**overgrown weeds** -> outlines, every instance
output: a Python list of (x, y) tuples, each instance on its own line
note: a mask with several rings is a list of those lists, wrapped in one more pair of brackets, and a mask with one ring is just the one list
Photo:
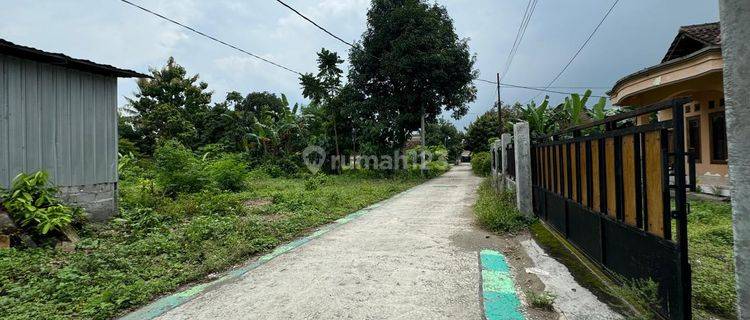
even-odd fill
[(556, 296), (551, 293), (546, 291), (539, 293), (531, 291), (526, 292), (526, 296), (529, 302), (532, 307), (548, 311), (554, 311), (554, 303)]
[(515, 193), (507, 190), (505, 192), (499, 193), (493, 188), (489, 179), (485, 179), (481, 184), (478, 190), (478, 196), (474, 211), (479, 223), (485, 228), (491, 231), (501, 233), (514, 232), (527, 227), (532, 219), (525, 218), (516, 208), (515, 203)]
[(632, 315), (638, 319), (653, 319), (654, 317), (652, 309), (660, 307), (660, 299), (658, 295), (658, 284), (651, 279), (635, 279), (631, 280), (624, 277), (617, 277), (620, 284), (609, 287), (610, 294), (626, 301), (640, 313), (640, 315)]

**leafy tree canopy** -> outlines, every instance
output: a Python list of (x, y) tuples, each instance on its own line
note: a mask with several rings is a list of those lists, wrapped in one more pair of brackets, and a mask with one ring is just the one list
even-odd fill
[(500, 138), (500, 125), (499, 125), (497, 112), (490, 110), (478, 117), (474, 122), (470, 123), (466, 131), (465, 140), (465, 149), (475, 152), (489, 151), (489, 144), (491, 140)]
[(186, 70), (175, 62), (174, 58), (170, 57), (166, 66), (161, 69), (151, 69), (152, 79), (141, 79), (137, 82), (138, 88), (134, 98), (128, 98), (128, 108), (135, 114), (132, 118), (134, 130), (140, 138), (136, 143), (143, 152), (153, 153), (157, 140), (166, 139), (175, 139), (188, 146), (195, 146), (199, 141), (199, 133), (203, 128), (203, 121), (210, 108), (211, 97), (212, 93), (207, 91), (208, 85), (204, 82), (198, 82), (199, 75), (188, 76)]
[(385, 144), (386, 149), (400, 148), (410, 132), (420, 127), (420, 111), (424, 110), (428, 122), (433, 122), (442, 111), (452, 111), (452, 117), (459, 118), (467, 113), (468, 104), (476, 98), (476, 89), (472, 83), (478, 73), (474, 69), (474, 58), (469, 52), (467, 40), (457, 38), (452, 21), (444, 7), (421, 0), (373, 0), (367, 18), (367, 28), (356, 48), (350, 51), (349, 81), (368, 98), (368, 107), (375, 116), (369, 127), (381, 130), (373, 139)]

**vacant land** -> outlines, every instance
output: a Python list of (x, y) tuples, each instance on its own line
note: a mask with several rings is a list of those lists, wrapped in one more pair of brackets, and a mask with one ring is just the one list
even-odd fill
[(51, 248), (13, 249), (0, 251), (0, 315), (13, 319), (64, 318), (106, 319), (116, 316), (126, 310), (142, 305), (163, 294), (171, 292), (188, 283), (204, 281), (254, 255), (267, 251), (284, 242), (309, 232), (312, 228), (325, 224), (377, 201), (385, 199), (422, 181), (416, 178), (373, 178), (360, 175), (320, 176), (273, 178), (262, 170), (251, 172), (239, 192), (225, 192), (214, 188), (168, 197), (152, 181), (149, 166), (131, 168), (134, 176), (125, 176), (121, 183), (121, 214), (109, 223), (82, 227), (80, 241), (72, 253)]

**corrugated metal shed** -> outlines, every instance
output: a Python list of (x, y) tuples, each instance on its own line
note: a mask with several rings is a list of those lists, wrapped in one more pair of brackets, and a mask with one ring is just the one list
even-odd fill
[(94, 63), (90, 61), (71, 58), (62, 54), (50, 53), (27, 47), (19, 46), (0, 39), (0, 186), (7, 186), (18, 173), (45, 170), (49, 172), (55, 184), (62, 186), (80, 186), (104, 183), (113, 183), (117, 181), (117, 77), (140, 77), (145, 75), (132, 71)]
[(56, 185), (73, 186), (117, 181), (116, 171), (117, 155), (117, 126), (116, 101), (117, 79), (8, 56), (0, 54), (0, 143), (0, 185), (7, 186), (19, 172), (48, 171)]

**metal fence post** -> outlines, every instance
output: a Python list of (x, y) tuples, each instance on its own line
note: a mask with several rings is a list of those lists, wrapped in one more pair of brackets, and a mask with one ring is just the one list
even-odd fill
[(532, 196), (532, 182), (530, 148), (530, 137), (529, 126), (527, 122), (514, 123), (514, 141), (516, 185), (517, 207), (521, 213), (529, 217), (533, 217)]
[(502, 163), (500, 147), (501, 141), (497, 140), (490, 145), (491, 155), (494, 160), (493, 163), (493, 170), (491, 176), (491, 182), (493, 186), (496, 191), (501, 192), (503, 187), (501, 183), (502, 181), (501, 176), (502, 178)]
[(720, 13), (724, 66), (724, 85), (726, 101), (726, 114), (729, 160), (729, 170), (733, 216), (734, 240), (734, 250), (738, 307), (738, 319), (750, 319), (750, 255), (746, 254), (750, 251), (750, 159), (747, 154), (750, 150), (750, 126), (747, 121), (750, 117), (750, 67), (748, 63), (750, 56), (750, 3), (745, 0), (720, 0)]
[(512, 136), (508, 133), (503, 133), (499, 142), (499, 145), (497, 146), (500, 150), (501, 163), (499, 175), (499, 182), (498, 182), (501, 186), (501, 190), (505, 190), (506, 188), (511, 187), (507, 181), (507, 170), (508, 166), (507, 155), (507, 148), (506, 150), (507, 145), (511, 143)]

